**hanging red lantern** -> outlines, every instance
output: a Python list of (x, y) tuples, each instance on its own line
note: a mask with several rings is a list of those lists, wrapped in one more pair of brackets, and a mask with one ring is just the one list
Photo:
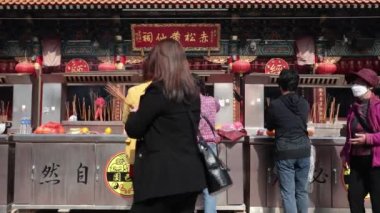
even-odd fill
[(333, 74), (337, 71), (337, 67), (336, 64), (330, 63), (319, 63), (316, 68), (315, 73), (318, 74)]
[(29, 73), (31, 74), (35, 72), (35, 67), (33, 63), (27, 62), (26, 61), (24, 62), (18, 63), (15, 68), (16, 72), (19, 73)]
[(98, 66), (98, 70), (101, 71), (112, 71), (116, 70), (116, 67), (114, 63), (106, 62), (102, 62), (104, 63), (100, 63)]
[(251, 66), (249, 62), (244, 60), (238, 60), (234, 62), (233, 61), (231, 69), (233, 73), (241, 73), (239, 74), (245, 73), (251, 70)]

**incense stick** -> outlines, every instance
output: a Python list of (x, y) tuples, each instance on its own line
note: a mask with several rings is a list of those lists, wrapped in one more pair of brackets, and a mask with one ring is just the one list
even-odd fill
[(69, 120), (70, 108), (69, 106), (70, 104), (67, 100), (65, 106), (66, 104), (65, 108), (66, 106), (66, 120)]
[(87, 117), (86, 114), (87, 114), (86, 111), (85, 101), (85, 97), (83, 97), (82, 100), (82, 107), (81, 105), (82, 111), (82, 120), (86, 120), (84, 121), (88, 120), (85, 118)]
[(324, 92), (325, 100), (324, 101), (324, 105), (320, 106), (323, 107), (324, 106), (323, 122), (324, 123), (328, 122), (327, 121), (327, 106), (328, 102), (327, 101), (327, 97), (325, 91)]
[(4, 101), (1, 101), (0, 117), (0, 122), (2, 122), (6, 119), (4, 118), (5, 116), (4, 117), (5, 112)]
[(91, 108), (92, 107), (88, 106), (88, 114), (87, 119), (90, 120), (91, 120)]
[(74, 94), (72, 105), (73, 109), (73, 115), (77, 115), (76, 106), (76, 94)]
[(329, 121), (331, 125), (333, 122), (334, 115), (335, 105), (335, 98), (334, 96), (332, 103), (331, 101), (330, 110)]
[(79, 110), (78, 120), (81, 119), (83, 120), (82, 110), (81, 107), (80, 99), (78, 96), (77, 100), (78, 98), (78, 104), (79, 108), (78, 106)]
[(90, 90), (90, 95), (89, 93), (90, 97), (90, 104), (89, 109), (88, 120), (91, 120), (92, 110), (93, 106), (94, 108), (94, 103), (93, 94), (94, 94), (92, 90)]
[(111, 103), (112, 99), (109, 100), (111, 101), (107, 104), (109, 104), (108, 113), (108, 118), (110, 122), (112, 120), (111, 115), (111, 106), (112, 104)]
[(105, 105), (104, 104), (103, 114), (101, 118), (102, 121), (105, 121), (106, 119), (106, 115), (107, 105), (107, 101)]
[(1, 102), (1, 115), (0, 113), (1, 116), (4, 115), (5, 109), (5, 104), (3, 100)]
[(8, 121), (8, 115), (9, 111), (10, 101), (7, 101), (6, 112), (6, 121)]
[(337, 122), (339, 114), (340, 107), (340, 103), (338, 104), (337, 105), (337, 110), (335, 116), (334, 123)]

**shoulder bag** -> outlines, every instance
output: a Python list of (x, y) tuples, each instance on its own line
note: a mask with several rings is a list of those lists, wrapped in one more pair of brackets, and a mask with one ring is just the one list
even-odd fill
[[(195, 120), (189, 109), (188, 114), (190, 118), (195, 135), (197, 135), (197, 146), (199, 150), (203, 160), (205, 168), (205, 173), (207, 184), (207, 186), (209, 193), (212, 193), (223, 190), (232, 185), (232, 181), (230, 176), (228, 172), (228, 167), (224, 166), (222, 162), (212, 150), (205, 141), (196, 125)], [(210, 127), (212, 130), (213, 128), (211, 125)], [(208, 125), (211, 124), (207, 121)]]

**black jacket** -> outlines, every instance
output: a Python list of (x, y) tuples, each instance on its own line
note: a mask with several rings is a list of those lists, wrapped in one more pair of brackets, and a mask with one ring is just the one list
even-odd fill
[(278, 160), (287, 159), (292, 159), (308, 157), (310, 156), (310, 144), (307, 132), (307, 123), (309, 111), (309, 103), (303, 98), (294, 93), (289, 93), (289, 94), (280, 96), (280, 97), (272, 102), (268, 109), (266, 128), (270, 130), (275, 129), (275, 133), (276, 157)]
[[(162, 87), (157, 83), (152, 83), (141, 98), (138, 111), (129, 115), (126, 125), (126, 129), (128, 136), (138, 139), (137, 143), (133, 182), (134, 190), (134, 201), (139, 202), (147, 199), (190, 192), (199, 192), (206, 187), (206, 182), (203, 163), (197, 147), (191, 121), (187, 112), (190, 108), (195, 119), (200, 117), (200, 100), (198, 96), (189, 106), (188, 104), (171, 102), (164, 96)], [(195, 121), (199, 124), (199, 118)]]

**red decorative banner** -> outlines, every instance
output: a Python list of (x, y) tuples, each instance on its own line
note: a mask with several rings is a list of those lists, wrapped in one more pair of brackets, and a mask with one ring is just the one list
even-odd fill
[(220, 24), (132, 24), (131, 28), (132, 34), (132, 40), (133, 50), (150, 49), (157, 43), (161, 40), (168, 38), (172, 38), (180, 42), (186, 50), (205, 51), (209, 50), (218, 51), (220, 47)]
[(289, 65), (288, 64), (284, 59), (278, 58), (272, 58), (266, 63), (265, 68), (265, 73), (268, 74), (280, 74), (280, 72), (284, 69), (289, 69)]

